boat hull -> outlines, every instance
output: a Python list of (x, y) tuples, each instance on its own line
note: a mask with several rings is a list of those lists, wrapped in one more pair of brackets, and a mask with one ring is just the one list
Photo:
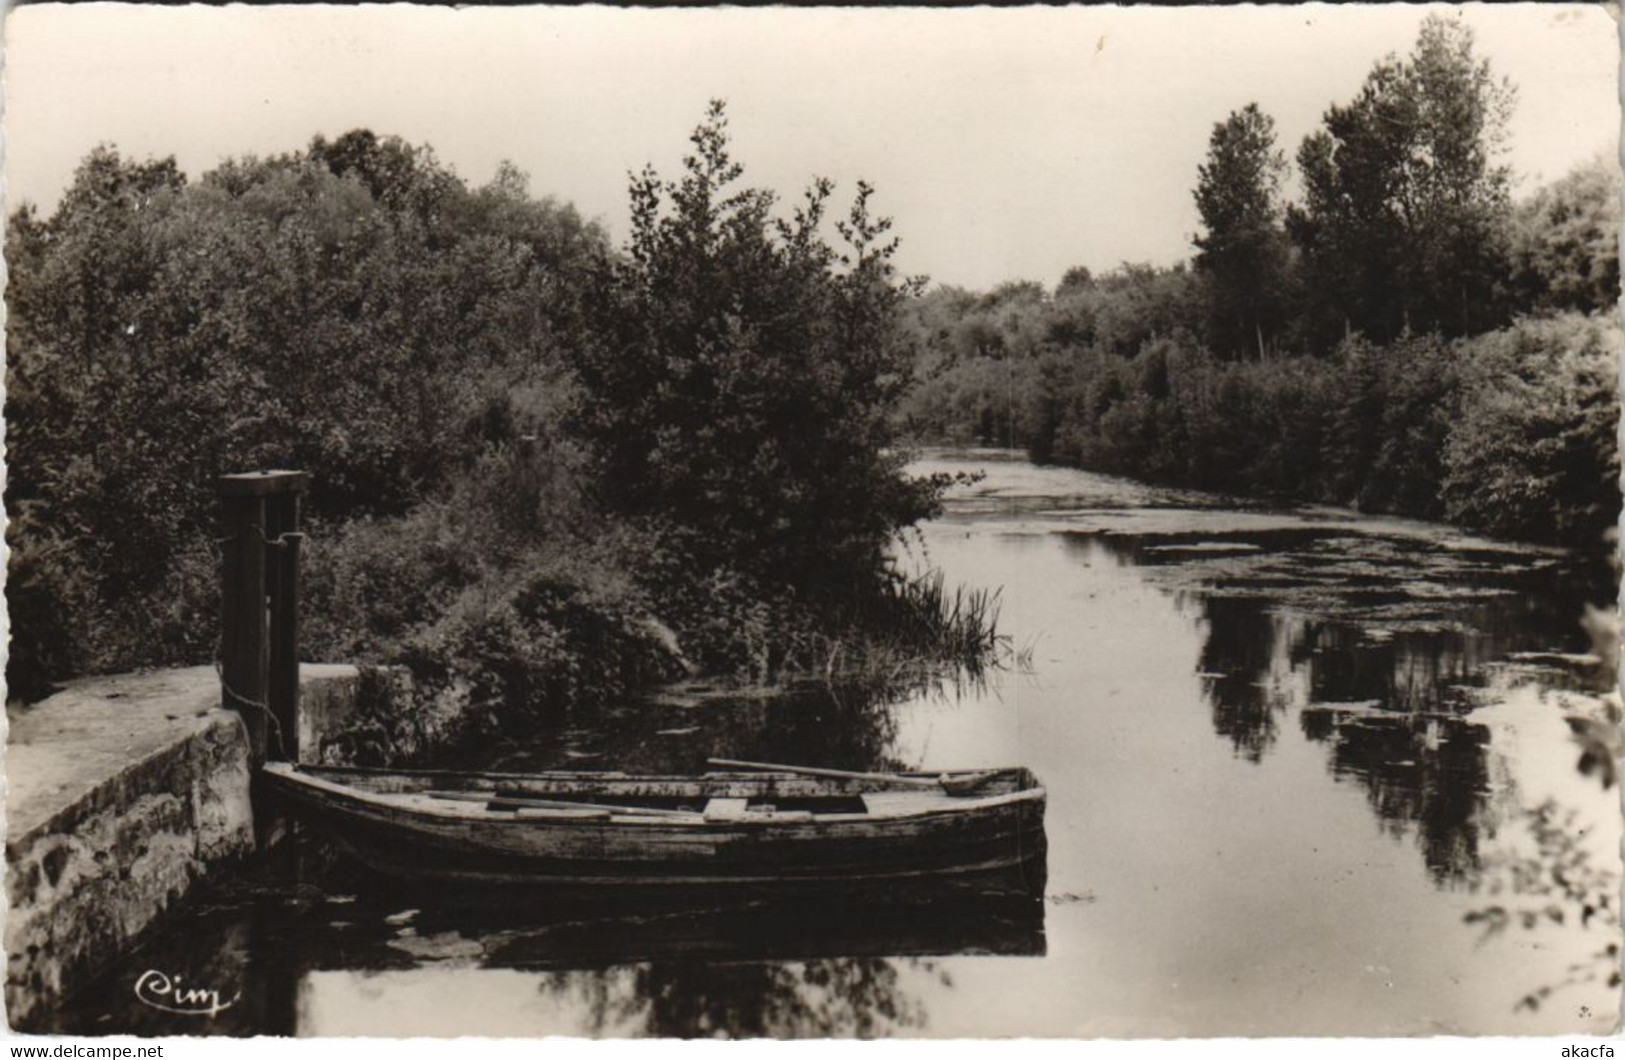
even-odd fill
[(775, 890), (802, 887), (903, 884), (928, 879), (964, 877), (970, 886), (984, 877), (1029, 879), (1042, 889), (1044, 791), (1036, 786), (977, 798), (942, 800), (942, 805), (871, 814), (789, 814), (728, 821), (681, 815), (501, 813), (458, 806), (432, 812), (373, 791), (359, 790), (285, 767), (268, 767), (267, 776), (303, 816), (320, 821), (349, 850), (370, 867), (393, 875), (463, 884), (622, 888)]

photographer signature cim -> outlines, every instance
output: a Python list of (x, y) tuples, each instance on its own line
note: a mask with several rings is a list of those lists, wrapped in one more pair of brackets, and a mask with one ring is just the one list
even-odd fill
[(222, 1000), (219, 989), (184, 985), (180, 975), (171, 976), (161, 971), (148, 969), (135, 981), (134, 990), (136, 998), (147, 1006), (163, 1011), (183, 1015), (215, 1016), (233, 1006), (240, 998), (240, 992), (227, 1000)]

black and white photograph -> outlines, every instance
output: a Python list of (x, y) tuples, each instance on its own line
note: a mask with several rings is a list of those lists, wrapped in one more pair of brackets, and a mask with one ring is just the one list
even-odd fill
[(1597, 3), (842, 8), (24, 3), (4, 19), (5, 1019), (19, 1041), (139, 1039), (1124, 1039), (1513, 1037), (1595, 1045), (1621, 1023), (1620, 365), (1620, 10)]

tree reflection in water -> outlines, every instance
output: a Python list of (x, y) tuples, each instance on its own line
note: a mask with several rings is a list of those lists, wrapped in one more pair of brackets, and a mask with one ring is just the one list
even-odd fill
[(936, 975), (943, 985), (952, 986), (948, 973), (926, 960), (861, 957), (764, 964), (673, 961), (587, 972), (549, 973), (542, 978), (541, 990), (557, 995), (575, 995), (587, 1013), (587, 1032), (595, 1035), (631, 1033), (656, 1037), (810, 1038), (825, 1037), (877, 1037), (926, 1027), (925, 1006), (901, 990), (898, 965)]
[(1278, 715), (1286, 710), (1290, 692), (1271, 676), (1279, 660), (1291, 652), (1283, 650), (1282, 634), (1288, 631), (1284, 622), (1266, 611), (1256, 600), (1214, 597), (1202, 600), (1207, 632), (1199, 661), (1216, 733), (1229, 739), (1238, 756), (1257, 763), (1278, 737)]
[(1280, 719), (1296, 707), (1303, 736), (1329, 746), (1331, 773), (1360, 782), (1376, 815), (1397, 838), (1413, 830), (1429, 871), (1440, 884), (1469, 880), (1478, 869), (1479, 822), (1490, 790), (1487, 769), (1488, 728), (1464, 719), (1473, 704), (1467, 685), (1478, 679), (1475, 638), (1460, 632), (1423, 631), (1372, 638), (1353, 628), (1271, 613), (1266, 600), (1211, 595), (1198, 601), (1207, 632), (1199, 661), (1216, 734), (1228, 739), (1241, 758), (1258, 763), (1279, 737)]
[(1372, 807), (1392, 835), (1404, 836), (1413, 824), (1424, 860), (1435, 881), (1442, 884), (1471, 879), (1479, 870), (1480, 821), (1489, 793), (1485, 751), (1490, 737), (1487, 727), (1449, 716), (1417, 714), (1386, 715), (1374, 710), (1350, 711), (1304, 709), (1299, 719), (1306, 737), (1331, 744), (1333, 774), (1357, 778), (1365, 788)]
[[(1197, 666), (1215, 731), (1244, 760), (1259, 764), (1282, 737), (1282, 721), (1295, 709), (1303, 736), (1328, 747), (1330, 771), (1364, 786), (1373, 812), (1396, 837), (1414, 833), (1428, 870), (1438, 884), (1470, 882), (1480, 870), (1479, 846), (1489, 794), (1487, 727), (1469, 720), (1496, 666), (1520, 651), (1582, 650), (1577, 618), (1586, 596), (1612, 591), (1606, 572), (1554, 567), (1548, 559), (1302, 528), (1249, 534), (1106, 534), (1077, 539), (1074, 547), (1102, 550), (1122, 564), (1135, 566), (1195, 614), (1202, 639)], [(1547, 675), (1557, 684), (1572, 683), (1572, 675)]]

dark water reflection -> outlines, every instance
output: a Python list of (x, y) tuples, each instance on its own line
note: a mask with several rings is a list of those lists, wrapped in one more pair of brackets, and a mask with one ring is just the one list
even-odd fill
[[(293, 1035), (344, 1033), (322, 1010), (372, 998), (405, 980), (489, 979), (510, 996), (533, 991), (556, 1014), (542, 1024), (515, 1023), (498, 1011), (484, 1033), (666, 1036), (877, 1036), (927, 1028), (927, 1010), (905, 980), (924, 977), (949, 990), (952, 978), (932, 958), (953, 953), (1032, 958), (1045, 953), (1042, 902), (968, 887), (802, 899), (791, 908), (770, 899), (687, 899), (681, 903), (605, 902), (586, 895), (564, 905), (507, 894), (432, 891), (368, 873), (308, 829), (299, 828), (282, 847), (259, 860), (245, 878), (217, 885), (187, 914), (185, 927), (159, 933), (81, 997), (29, 1030), (58, 1033)], [(223, 1013), (207, 1019), (158, 1011), (140, 1002), (133, 987), (149, 968), (236, 999)], [(477, 1006), (447, 1019), (480, 1018)], [(395, 1033), (387, 1025), (364, 1028), (370, 1033)]]
[(703, 774), (710, 756), (866, 770), (902, 765), (890, 756), (897, 736), (896, 718), (876, 699), (873, 689), (856, 684), (836, 686), (816, 685), (779, 691), (740, 694), (699, 686), (687, 686), (645, 703), (633, 703), (605, 715), (561, 718), (554, 726), (511, 745), (490, 748), (477, 764), (506, 770), (583, 769), (612, 768), (634, 773)]
[(1282, 652), (1281, 637), (1288, 632), (1287, 625), (1251, 599), (1205, 599), (1201, 606), (1209, 626), (1200, 661), (1207, 696), (1211, 704), (1214, 730), (1229, 740), (1238, 755), (1256, 763), (1276, 740), (1278, 719), (1287, 707), (1284, 691), (1270, 682), (1271, 671)]
[(1604, 604), (1615, 593), (1608, 566), (1596, 558), (1510, 552), (1482, 546), (1467, 550), (1429, 542), (1310, 528), (1221, 534), (1099, 534), (1070, 538), (1073, 547), (1088, 554), (1101, 550), (1121, 564), (1144, 569), (1200, 616), (1203, 633), (1199, 667), (1215, 731), (1245, 760), (1259, 763), (1277, 741), (1281, 725), (1295, 711), (1303, 736), (1329, 747), (1332, 774), (1358, 781), (1367, 791), (1371, 807), (1394, 835), (1414, 825), (1427, 869), (1439, 883), (1471, 882), (1480, 867), (1478, 844), (1491, 783), (1488, 772), (1489, 729), (1468, 719), (1512, 660), (1531, 657), (1568, 663), (1543, 667), (1542, 680), (1553, 687), (1583, 688), (1596, 683), (1582, 659), (1589, 646), (1576, 618), (1583, 603)]
[(1337, 776), (1356, 778), (1367, 791), (1371, 807), (1394, 834), (1403, 834), (1405, 824), (1418, 827), (1418, 845), (1430, 873), (1440, 882), (1472, 881), (1480, 867), (1479, 844), (1480, 821), (1490, 790), (1486, 759), (1490, 736), (1488, 728), (1457, 718), (1425, 718), (1412, 715), (1361, 714), (1353, 716), (1334, 710), (1305, 710), (1300, 719), (1305, 737), (1331, 746), (1331, 768)]
[(585, 1031), (595, 1036), (628, 1032), (655, 1037), (874, 1037), (927, 1028), (925, 1007), (901, 988), (897, 966), (881, 958), (835, 958), (790, 965), (718, 964), (697, 960), (613, 969), (589, 978), (561, 973), (546, 977), (540, 986), (586, 1008)]
[[(853, 768), (1031, 766), (1049, 787), (1047, 900), (1013, 905), (985, 894), (894, 894), (826, 903), (649, 909), (440, 907), (432, 897), (363, 877), (319, 841), (256, 875), (263, 894), (226, 893), (156, 940), (57, 1018), (56, 1029), (78, 1032), (666, 1036), (1151, 1036), (1276, 1034), (1559, 1033), (1608, 1028), (1619, 998), (1600, 984), (1576, 989), (1538, 1012), (1514, 1012), (1516, 1000), (1606, 942), (1574, 922), (1487, 943), (1462, 927), (1518, 819), (1547, 799), (1584, 810), (1595, 865), (1614, 866), (1621, 830), (1612, 796), (1576, 773), (1564, 713), (1582, 709), (1595, 675), (1577, 619), (1584, 604), (1612, 598), (1607, 568), (1563, 554), (1482, 542), (1439, 528), (1328, 512), (1280, 512), (981, 454), (928, 460), (925, 470), (986, 469), (988, 478), (954, 498), (911, 560), (942, 567), (951, 581), (1003, 590), (1003, 628), (1029, 665), (1011, 663), (979, 684), (944, 682), (899, 698), (894, 687), (817, 685), (769, 696), (690, 686), (601, 715), (560, 718), (549, 733), (485, 750), (486, 766), (699, 773), (711, 755)], [(132, 979), (151, 966), (242, 986), (243, 1002), (207, 1027), (144, 1010), (129, 997)]]

